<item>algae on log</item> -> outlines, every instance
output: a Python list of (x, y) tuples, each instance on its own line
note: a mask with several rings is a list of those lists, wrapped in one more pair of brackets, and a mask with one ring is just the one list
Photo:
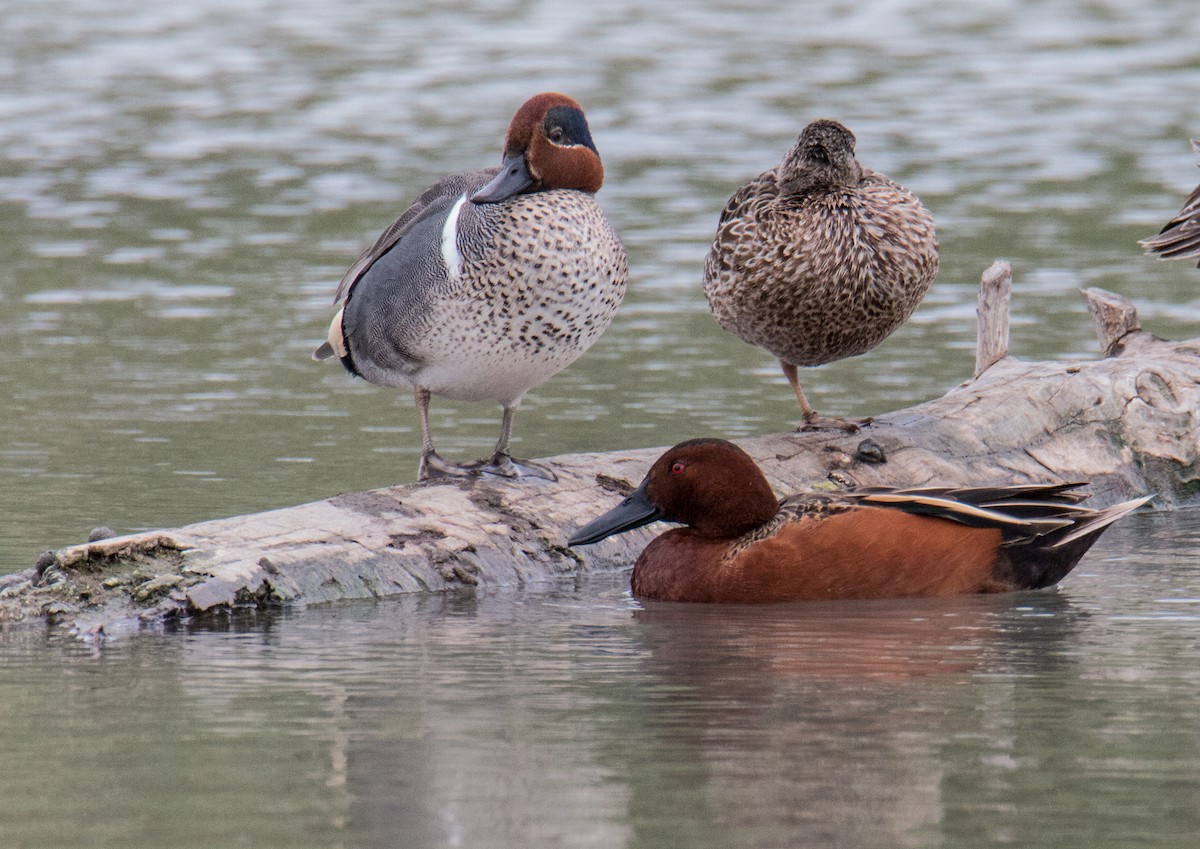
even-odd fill
[[(549, 457), (559, 481), (529, 480), (515, 483), (487, 477), (345, 494), (309, 504), (71, 546), (42, 556), (35, 568), (0, 578), (0, 621), (45, 618), (87, 635), (251, 605), (305, 603), (449, 589), (470, 585), (519, 586), (557, 580), (587, 572), (627, 570), (657, 528), (639, 529), (576, 552), (565, 547), (566, 536), (635, 487), (663, 447), (627, 451)], [(781, 494), (806, 488), (851, 485), (992, 484), (1088, 480), (1095, 507), (1153, 492), (1160, 510), (1200, 500), (1200, 341), (1166, 342), (1140, 330), (1134, 308), (1118, 296), (1096, 289), (1086, 290), (1106, 358), (1085, 362), (1020, 362), (1007, 356), (1007, 264), (997, 264), (985, 276), (985, 284), (1002, 290), (980, 298), (981, 373), (936, 400), (878, 417), (862, 432), (781, 433), (740, 440)]]

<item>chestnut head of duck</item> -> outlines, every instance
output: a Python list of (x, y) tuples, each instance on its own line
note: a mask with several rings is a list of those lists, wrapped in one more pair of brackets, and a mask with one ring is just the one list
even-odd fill
[(833, 191), (859, 185), (864, 171), (855, 156), (856, 138), (849, 129), (836, 121), (821, 119), (807, 125), (777, 171), (777, 177), (781, 192), (786, 195), (800, 195)]
[(660, 520), (682, 524), (698, 535), (715, 539), (733, 539), (769, 521), (778, 512), (779, 502), (758, 466), (746, 452), (728, 441), (717, 439), (693, 439), (674, 446), (655, 462), (638, 488), (612, 510), (576, 531), (568, 545), (583, 545)]
[(479, 204), (500, 202), (517, 194), (556, 189), (574, 189), (594, 194), (603, 184), (604, 171), (582, 108), (575, 100), (563, 94), (549, 91), (530, 98), (515, 114), (507, 131), (501, 167), (497, 176), (471, 197), (472, 202)]

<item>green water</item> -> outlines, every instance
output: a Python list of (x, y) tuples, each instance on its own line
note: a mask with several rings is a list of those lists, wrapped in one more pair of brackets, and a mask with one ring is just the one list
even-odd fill
[[(971, 374), (977, 277), (998, 256), (1014, 263), (1013, 350), (1019, 357), (1079, 359), (1096, 353), (1079, 287), (1101, 285), (1135, 299), (1146, 328), (1171, 339), (1200, 336), (1200, 271), (1142, 258), (1136, 243), (1172, 215), (1200, 176), (1187, 140), (1200, 134), (1200, 21), (1191, 2), (797, 3), (340, 3), (204, 0), (183, 5), (91, 0), (17, 2), (0, 19), (0, 573), (29, 567), (40, 551), (78, 541), (100, 523), (121, 531), (172, 526), (414, 479), (419, 444), (411, 401), (308, 359), (327, 328), (335, 283), (360, 250), (437, 174), (495, 163), (510, 113), (533, 91), (563, 89), (584, 103), (608, 176), (599, 198), (630, 248), (630, 293), (612, 328), (584, 359), (531, 393), (517, 418), (515, 450), (523, 456), (659, 445), (706, 433), (737, 437), (786, 429), (797, 417), (794, 400), (770, 358), (716, 328), (699, 289), (700, 267), (721, 206), (739, 183), (778, 161), (807, 120), (834, 117), (855, 130), (862, 160), (914, 189), (939, 221), (943, 272), (914, 319), (873, 354), (806, 372), (805, 389), (821, 413), (865, 416), (936, 397)], [(86, 645), (24, 629), (4, 634), (0, 654), (0, 846), (214, 846), (1193, 846), (1199, 803), (1197, 516), (1186, 513), (1133, 517), (1112, 530), (1059, 590), (999, 599), (743, 611), (639, 606), (617, 580), (528, 594), (483, 594), (312, 609)], [(498, 407), (435, 401), (433, 429), (445, 457), (481, 457), (496, 439)]]

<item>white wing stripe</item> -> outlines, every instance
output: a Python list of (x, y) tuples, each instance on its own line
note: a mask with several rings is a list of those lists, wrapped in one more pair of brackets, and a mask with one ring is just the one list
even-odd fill
[(458, 220), (462, 207), (467, 201), (467, 195), (463, 194), (450, 209), (442, 230), (441, 241), (441, 254), (447, 269), (448, 277), (454, 279), (460, 276), (462, 271), (462, 258), (457, 247)]

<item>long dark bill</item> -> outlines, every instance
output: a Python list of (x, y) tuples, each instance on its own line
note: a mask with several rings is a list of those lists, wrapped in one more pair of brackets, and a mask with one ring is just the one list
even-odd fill
[(568, 545), (573, 546), (593, 544), (613, 535), (638, 528), (648, 524), (660, 518), (660, 509), (650, 501), (646, 493), (645, 480), (638, 488), (613, 509), (578, 529), (568, 541)]

